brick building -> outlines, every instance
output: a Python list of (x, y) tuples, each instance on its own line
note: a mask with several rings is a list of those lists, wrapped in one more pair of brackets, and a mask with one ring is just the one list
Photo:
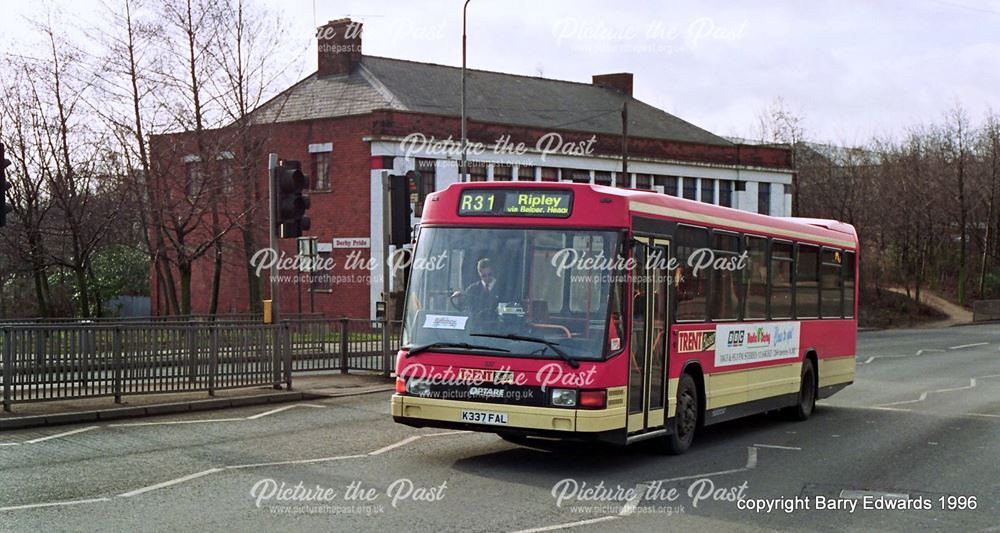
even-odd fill
[[(284, 158), (300, 160), (312, 181), (309, 235), (318, 237), (320, 256), (334, 260), (337, 266), (312, 287), (316, 311), (332, 316), (370, 316), (382, 289), (377, 267), (369, 280), (344, 264), (350, 258), (381, 263), (381, 206), (380, 169), (390, 169), (399, 174), (417, 168), (423, 179), (413, 189), (414, 212), (418, 223), (424, 195), (459, 181), (461, 69), (455, 67), (362, 55), (360, 24), (344, 19), (330, 22), (318, 32), (318, 70), (255, 110), (251, 118), (265, 153), (274, 151)], [(790, 214), (791, 156), (787, 149), (735, 144), (632, 97), (632, 73), (594, 75), (591, 84), (475, 70), (468, 70), (466, 75), (470, 181), (569, 181), (658, 190), (666, 194), (780, 216)], [(228, 235), (218, 310), (222, 312), (242, 312), (249, 309), (245, 254)], [(177, 147), (192, 144), (188, 133), (153, 138), (152, 150), (162, 167), (178, 166), (199, 158), (177, 151)], [(206, 258), (197, 261), (192, 273), (192, 309), (196, 314), (208, 310), (213, 260)], [(622, 174), (622, 107), (628, 103), (628, 174)], [(297, 287), (283, 288), (283, 311), (298, 311)], [(164, 309), (154, 270), (153, 309)], [(266, 191), (266, 170), (261, 160), (259, 187)], [(218, 161), (239, 149), (216, 148)], [(294, 242), (282, 242), (282, 249), (294, 255)], [(266, 246), (265, 233), (256, 240)]]

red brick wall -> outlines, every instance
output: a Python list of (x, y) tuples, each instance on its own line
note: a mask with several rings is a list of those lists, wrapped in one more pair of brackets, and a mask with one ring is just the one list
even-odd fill
[[(305, 235), (319, 237), (320, 242), (329, 242), (335, 237), (368, 237), (370, 220), (370, 144), (362, 139), (369, 133), (370, 115), (352, 117), (276, 124), (258, 127), (255, 133), (263, 139), (263, 155), (251, 174), (257, 177), (262, 200), (267, 198), (266, 153), (274, 152), (284, 159), (301, 160), (306, 176), (313, 173), (312, 158), (308, 151), (308, 144), (332, 143), (330, 179), (331, 192), (312, 192), (309, 213), (313, 228)], [(249, 308), (247, 275), (242, 235), (235, 227), (225, 238), (222, 282), (220, 286), (219, 312), (247, 312)], [(369, 286), (364, 283), (335, 285), (331, 292), (317, 292), (315, 296), (316, 311), (332, 316), (367, 317), (369, 307)], [(193, 152), (193, 134), (183, 133), (154, 137), (150, 142), (160, 175), (176, 180), (183, 175), (182, 156)], [(210, 304), (214, 255), (210, 252), (195, 262), (192, 277), (192, 312), (198, 314), (207, 312)], [(292, 283), (282, 284), (282, 311), (297, 312), (297, 286)], [(266, 208), (262, 206), (260, 213), (261, 227), (256, 237), (259, 247), (267, 247)], [(291, 258), (296, 250), (295, 239), (280, 241), (280, 248)], [(166, 311), (154, 284), (152, 285), (153, 309), (161, 313)], [(214, 149), (221, 151), (227, 149), (241, 156), (238, 145), (221, 142)], [(309, 312), (308, 283), (304, 283), (302, 290), (303, 311)], [(202, 217), (201, 226), (205, 231), (210, 228), (209, 218)], [(344, 257), (339, 257), (337, 274), (343, 274)], [(213, 138), (225, 137), (225, 132), (212, 132), (207, 136)], [(174, 275), (179, 294), (179, 275), (174, 267)], [(270, 294), (266, 272), (264, 294)], [(334, 257), (346, 255), (335, 249)], [(238, 213), (238, 206), (233, 206), (232, 211)], [(281, 272), (293, 276), (296, 272)]]

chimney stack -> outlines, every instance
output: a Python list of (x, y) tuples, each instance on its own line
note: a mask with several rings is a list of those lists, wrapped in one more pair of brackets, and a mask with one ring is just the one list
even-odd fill
[(592, 78), (592, 84), (600, 87), (612, 89), (620, 92), (628, 96), (632, 97), (633, 81), (633, 73), (615, 73), (613, 74), (594, 75)]
[(318, 76), (333, 76), (350, 74), (361, 59), (362, 51), (362, 23), (353, 21), (349, 17), (328, 22), (325, 26), (318, 27), (316, 35), (318, 48)]

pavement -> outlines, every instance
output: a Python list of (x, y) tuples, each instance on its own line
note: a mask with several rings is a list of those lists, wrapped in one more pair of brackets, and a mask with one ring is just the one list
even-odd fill
[[(919, 326), (921, 328), (935, 328), (959, 325), (968, 324), (973, 322), (973, 314), (970, 310), (953, 303), (939, 296), (933, 292), (925, 289), (920, 292), (920, 302), (933, 308), (946, 315), (945, 319), (926, 323)], [(899, 294), (910, 296), (905, 288), (894, 287), (886, 290)]]
[(692, 529), (699, 531), (995, 531), (1000, 519), (996, 458), (1000, 452), (1000, 328), (991, 324), (930, 330), (896, 330), (860, 333), (856, 383), (819, 405), (811, 420), (794, 423), (766, 414), (709, 427), (699, 434), (686, 456), (664, 456), (654, 443), (625, 448), (566, 443), (511, 444), (491, 434), (415, 429), (392, 423), (388, 392), (332, 397), (275, 405), (239, 407), (220, 412), (189, 412), (136, 420), (0, 432), (0, 531), (161, 531), (166, 530), (237, 531), (627, 531)]
[(223, 390), (217, 391), (212, 397), (205, 392), (138, 395), (124, 396), (121, 403), (116, 405), (111, 397), (77, 399), (52, 402), (24, 403), (13, 404), (12, 412), (0, 412), (0, 431), (30, 427), (49, 426), (160, 415), (193, 411), (225, 409), (236, 407), (299, 401), (319, 398), (389, 391), (394, 389), (394, 382), (380, 374), (361, 373), (343, 374), (338, 371), (312, 373), (293, 377), (292, 390), (277, 390), (271, 386)]

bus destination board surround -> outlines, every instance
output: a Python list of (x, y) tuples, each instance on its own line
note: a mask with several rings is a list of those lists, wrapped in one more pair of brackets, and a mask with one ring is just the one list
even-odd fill
[(519, 217), (544, 217), (567, 218), (571, 215), (572, 209), (573, 192), (569, 190), (481, 190), (464, 190), (460, 198), (458, 216), (496, 216)]

